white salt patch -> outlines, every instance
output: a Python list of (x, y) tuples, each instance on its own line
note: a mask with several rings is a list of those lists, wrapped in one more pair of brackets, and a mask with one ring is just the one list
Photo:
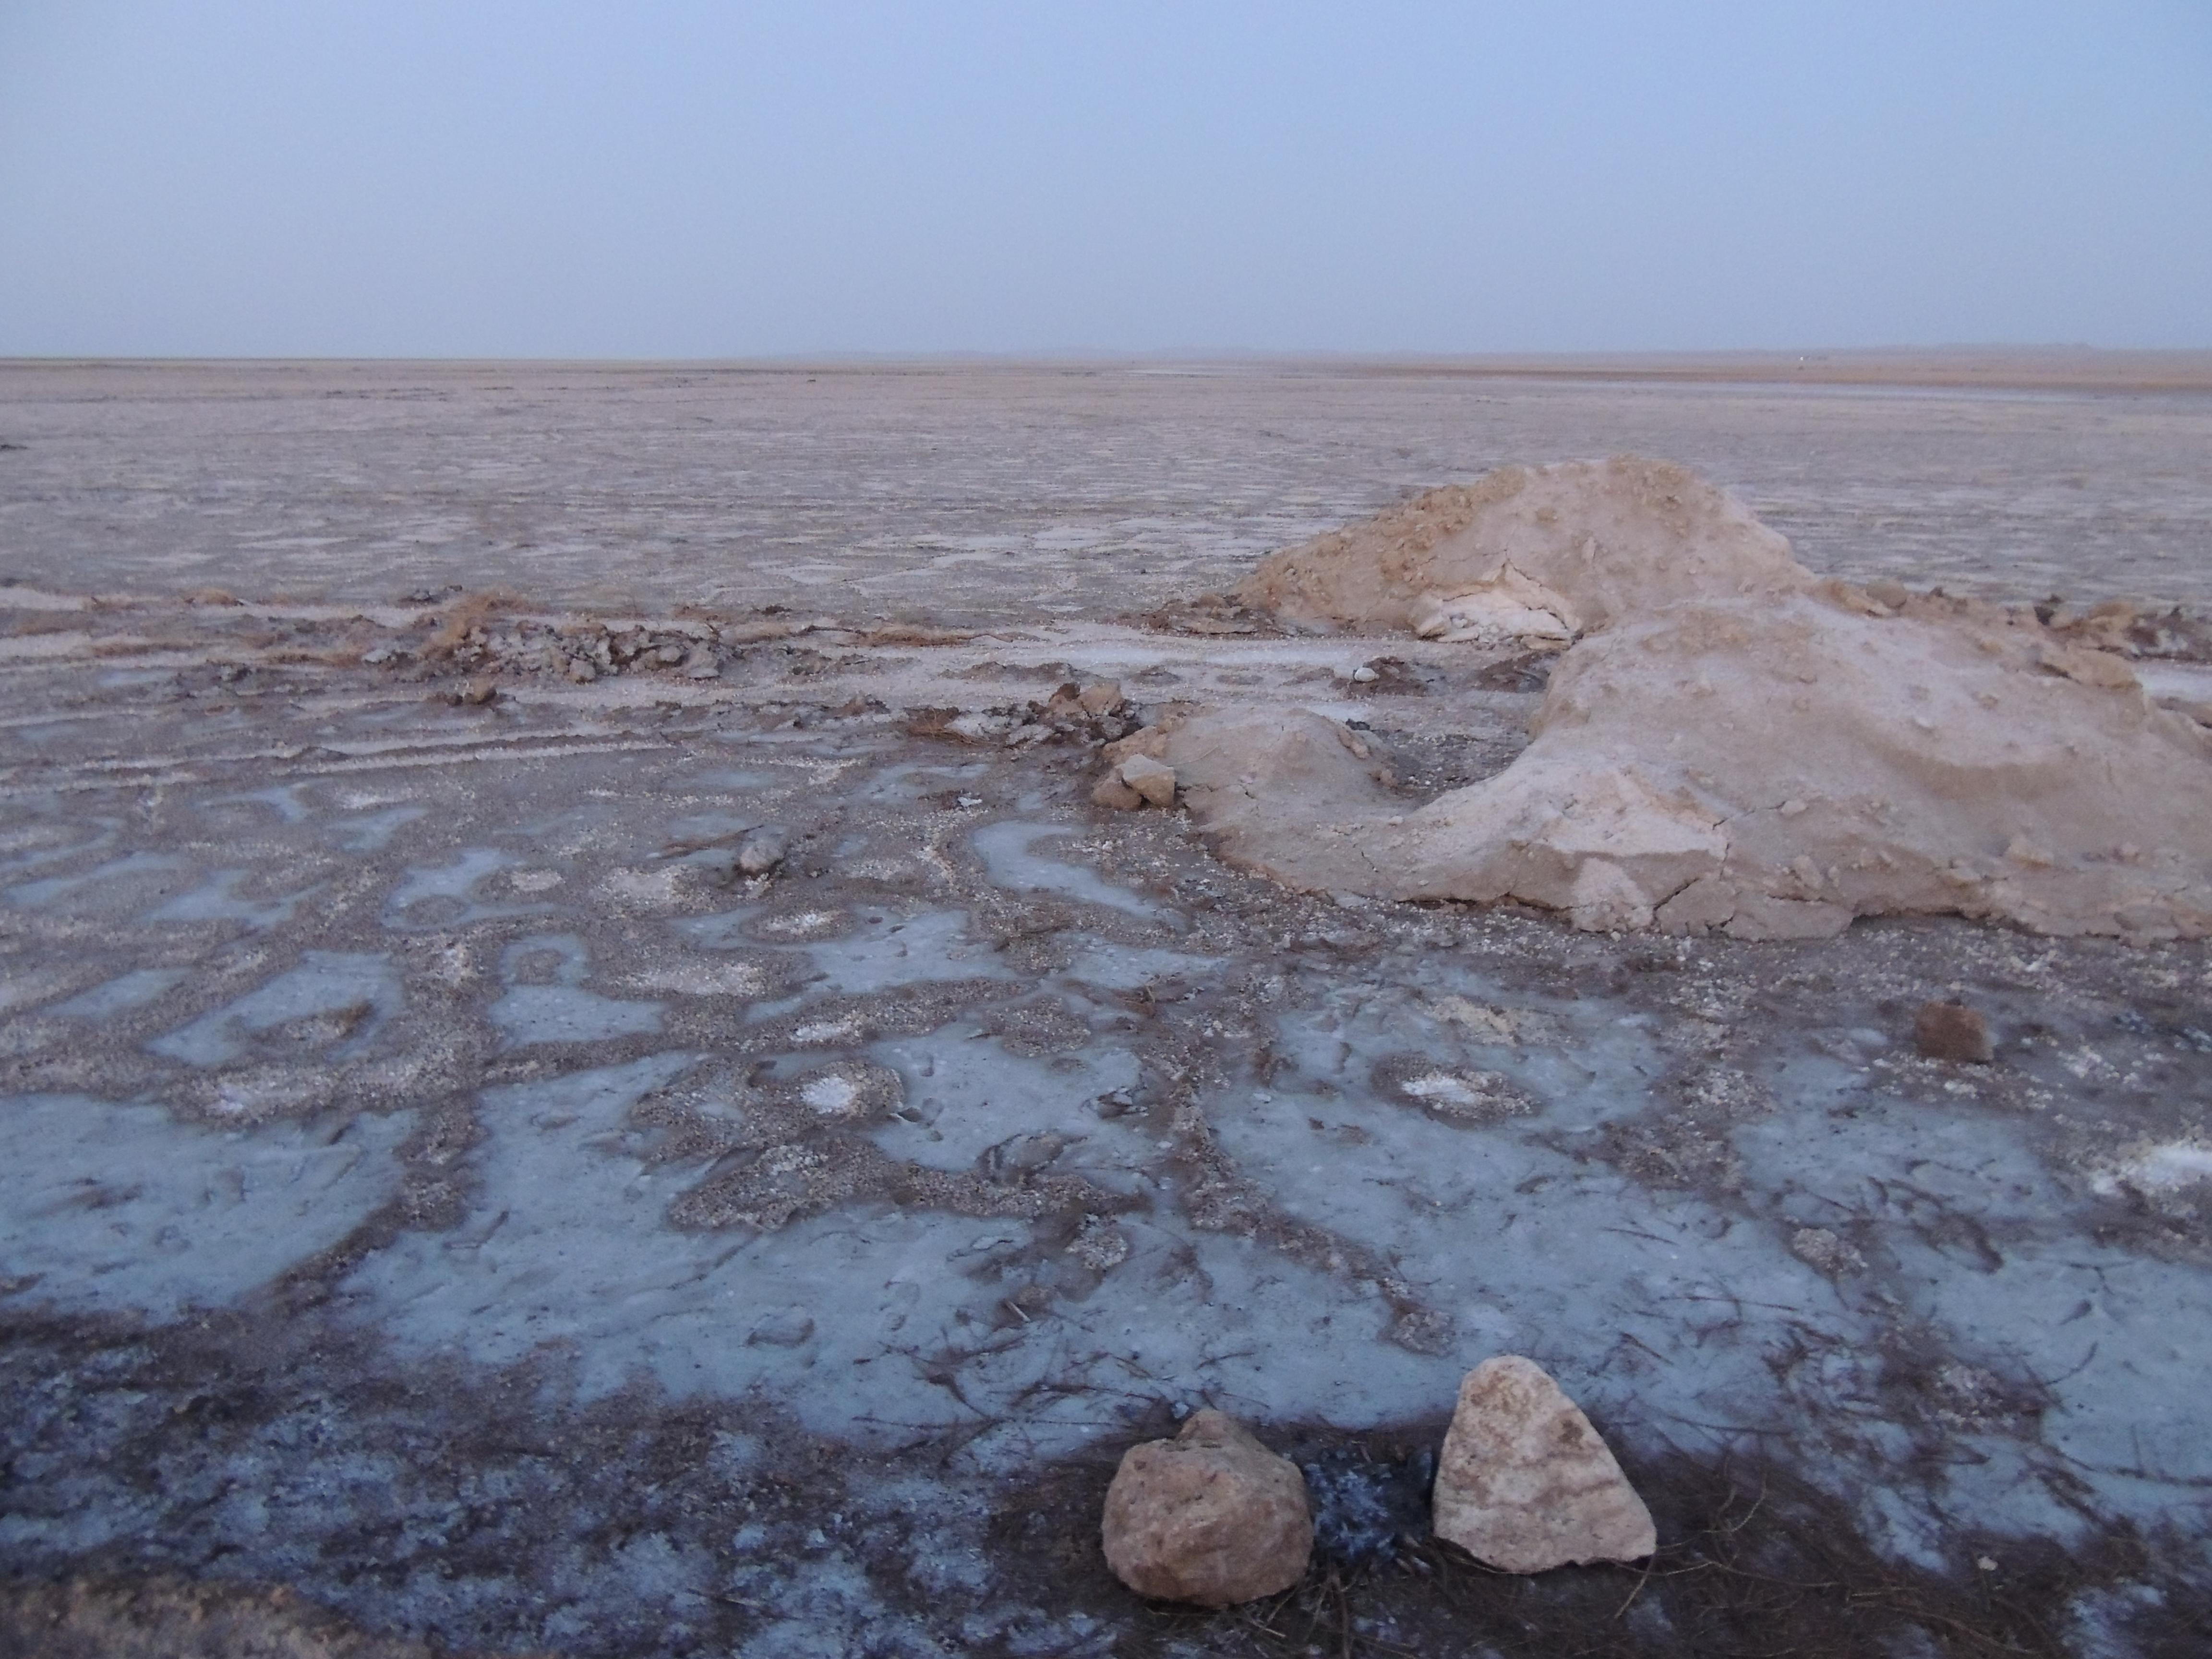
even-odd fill
[(824, 928), (839, 924), (843, 920), (840, 913), (823, 910), (809, 910), (763, 922), (760, 931), (763, 934), (793, 939), (807, 939)]
[[(488, 1011), (510, 1047), (535, 1043), (598, 1041), (660, 1030), (661, 1010), (658, 1002), (617, 1000), (582, 988), (589, 961), (586, 945), (579, 934), (538, 934), (511, 942), (501, 956), (501, 974), (510, 988)], [(552, 982), (518, 983), (525, 975)]]
[(232, 805), (261, 805), (270, 806), (284, 823), (298, 823), (311, 817), (311, 810), (298, 799), (299, 784), (280, 786), (227, 796), (211, 797), (198, 803), (200, 811)]
[(1437, 1073), (1417, 1077), (1406, 1081), (1400, 1085), (1404, 1092), (1421, 1099), (1440, 1099), (1450, 1103), (1462, 1105), (1473, 1104), (1480, 1097), (1462, 1079), (1447, 1073)]
[(2156, 1146), (2093, 1177), (2092, 1188), (2102, 1196), (2116, 1196), (2127, 1187), (2149, 1195), (2163, 1195), (2212, 1180), (2212, 1148), (2190, 1142), (2177, 1141)]
[(811, 1079), (800, 1091), (801, 1100), (817, 1113), (830, 1116), (849, 1115), (860, 1092), (859, 1087), (848, 1077), (830, 1072)]
[[(1002, 1468), (1087, 1444), (1099, 1428), (1102, 1400), (1205, 1394), (1251, 1412), (1316, 1411), (1350, 1422), (1404, 1413), (1450, 1395), (1455, 1365), (1374, 1344), (1387, 1309), (1253, 1243), (1127, 1223), (1131, 1254), (1087, 1297), (1019, 1324), (1002, 1311), (1017, 1284), (1000, 1265), (1030, 1245), (1029, 1226), (871, 1205), (799, 1222), (774, 1234), (683, 1232), (666, 1224), (665, 1211), (702, 1168), (650, 1163), (618, 1150), (614, 1136), (635, 1102), (693, 1064), (696, 1055), (665, 1054), (627, 1065), (483, 1091), (486, 1140), (472, 1156), (483, 1178), (469, 1221), (454, 1235), (404, 1234), (349, 1279), (350, 1314), (384, 1331), (404, 1351), (459, 1350), (483, 1363), (509, 1364), (550, 1343), (572, 1348), (583, 1394), (604, 1396), (647, 1371), (672, 1392), (738, 1397), (757, 1389), (817, 1431), (866, 1441), (992, 1418), (1003, 1420), (972, 1455)], [(957, 1389), (932, 1382), (915, 1356), (944, 1361)]]
[(768, 975), (755, 963), (685, 959), (656, 964), (630, 975), (627, 982), (632, 988), (685, 995), (724, 995), (754, 999), (769, 988)]

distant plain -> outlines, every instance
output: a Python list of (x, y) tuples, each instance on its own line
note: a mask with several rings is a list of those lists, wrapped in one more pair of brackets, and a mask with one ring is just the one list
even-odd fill
[(960, 623), (1111, 616), (1235, 580), (1258, 554), (1491, 466), (1636, 450), (1680, 461), (1737, 491), (1816, 568), (1863, 580), (1881, 574), (1990, 597), (2212, 602), (2212, 353), (1961, 352), (1402, 361), (666, 364), (365, 362), (0, 363), (0, 574), (58, 589), (179, 592), (213, 585), (249, 594), (386, 602), (413, 588), (508, 587), (559, 605), (786, 605)]

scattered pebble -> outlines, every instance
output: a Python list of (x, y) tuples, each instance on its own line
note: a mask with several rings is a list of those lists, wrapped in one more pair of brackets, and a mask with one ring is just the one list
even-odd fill
[(759, 876), (774, 870), (785, 860), (787, 844), (787, 833), (780, 826), (768, 825), (756, 830), (745, 836), (738, 851), (738, 868), (746, 876)]
[(1994, 1059), (1994, 1048), (1984, 1015), (1956, 1001), (1934, 1000), (1923, 1005), (1915, 1018), (1914, 1036), (1917, 1052), (1925, 1059), (1986, 1065)]

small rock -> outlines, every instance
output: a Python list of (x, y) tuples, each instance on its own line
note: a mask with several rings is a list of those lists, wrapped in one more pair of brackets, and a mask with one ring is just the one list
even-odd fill
[(1118, 811), (1132, 811), (1142, 807), (1145, 799), (1117, 774), (1109, 774), (1094, 787), (1091, 797), (1094, 804)]
[(1485, 1362), (1465, 1376), (1443, 1447), (1433, 1498), (1434, 1531), (1492, 1568), (1529, 1574), (1570, 1564), (1639, 1559), (1654, 1553), (1656, 1537), (1650, 1514), (1588, 1419), (1541, 1368), (1522, 1356), (1501, 1356)]
[(1893, 579), (1882, 578), (1867, 583), (1865, 590), (1869, 598), (1893, 611), (1901, 609), (1911, 596), (1904, 584)]
[(1014, 728), (1014, 721), (1007, 716), (980, 711), (958, 715), (945, 724), (943, 729), (945, 734), (974, 743), (994, 743), (1002, 740)]
[(1795, 1231), (1790, 1242), (1792, 1253), (1821, 1273), (1833, 1276), (1864, 1270), (1866, 1264), (1861, 1254), (1833, 1231), (1824, 1228), (1802, 1228)]
[(1917, 1050), (1924, 1058), (1948, 1061), (1987, 1064), (1994, 1059), (1994, 1049), (1984, 1018), (1978, 1012), (1956, 1001), (1935, 1000), (1924, 1004), (1916, 1015), (1914, 1034)]
[(457, 692), (458, 703), (468, 706), (483, 706), (493, 702), (498, 696), (497, 687), (492, 680), (487, 678), (477, 678), (468, 682)]
[(1112, 682), (1101, 682), (1083, 689), (1079, 693), (1077, 699), (1085, 712), (1095, 717), (1101, 717), (1112, 714), (1121, 707), (1124, 700), (1119, 684)]
[(1303, 1577), (1312, 1547), (1313, 1530), (1304, 1478), (1296, 1466), (1271, 1452), (1234, 1420), (1216, 1410), (1194, 1412), (1175, 1439), (1141, 1443), (1125, 1454), (1106, 1497), (1102, 1537), (1109, 1565), (1123, 1583), (1140, 1595), (1217, 1608), (1279, 1593)]
[(1128, 1237), (1109, 1220), (1095, 1215), (1086, 1215), (1072, 1244), (1072, 1253), (1083, 1266), (1095, 1272), (1105, 1273), (1126, 1261), (1132, 1252)]
[(392, 661), (398, 653), (389, 646), (380, 644), (370, 648), (362, 654), (361, 660), (365, 666), (381, 666)]
[(683, 663), (687, 654), (685, 647), (672, 643), (660, 646), (654, 653), (657, 660), (663, 666), (675, 666)]
[(586, 684), (595, 681), (599, 677), (599, 670), (594, 663), (584, 657), (569, 659), (566, 670), (567, 677), (576, 684)]
[(787, 845), (787, 833), (780, 827), (770, 825), (758, 829), (746, 836), (738, 847), (738, 868), (747, 876), (763, 875), (773, 870), (784, 860)]
[(1092, 1109), (1102, 1119), (1112, 1120), (1123, 1116), (1135, 1109), (1136, 1102), (1130, 1091), (1124, 1087), (1103, 1092), (1092, 1101)]
[(931, 707), (907, 709), (906, 733), (915, 738), (943, 738), (950, 735), (951, 722), (959, 717), (961, 710), (952, 708)]
[(1372, 684), (1380, 678), (1377, 671), (1370, 665), (1362, 665), (1353, 670), (1350, 677), (1352, 682), (1363, 684)]
[(1120, 778), (1148, 803), (1162, 808), (1172, 806), (1175, 799), (1176, 774), (1173, 768), (1149, 757), (1135, 755), (1122, 762), (1120, 769)]

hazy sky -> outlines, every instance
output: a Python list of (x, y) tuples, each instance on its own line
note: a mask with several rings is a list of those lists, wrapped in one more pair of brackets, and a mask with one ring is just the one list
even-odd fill
[(2212, 1), (1481, 3), (706, 3), (704, 0), (0, 0), (0, 354), (732, 356), (823, 351), (1130, 349), (1559, 350), (2015, 341), (2212, 347)]

